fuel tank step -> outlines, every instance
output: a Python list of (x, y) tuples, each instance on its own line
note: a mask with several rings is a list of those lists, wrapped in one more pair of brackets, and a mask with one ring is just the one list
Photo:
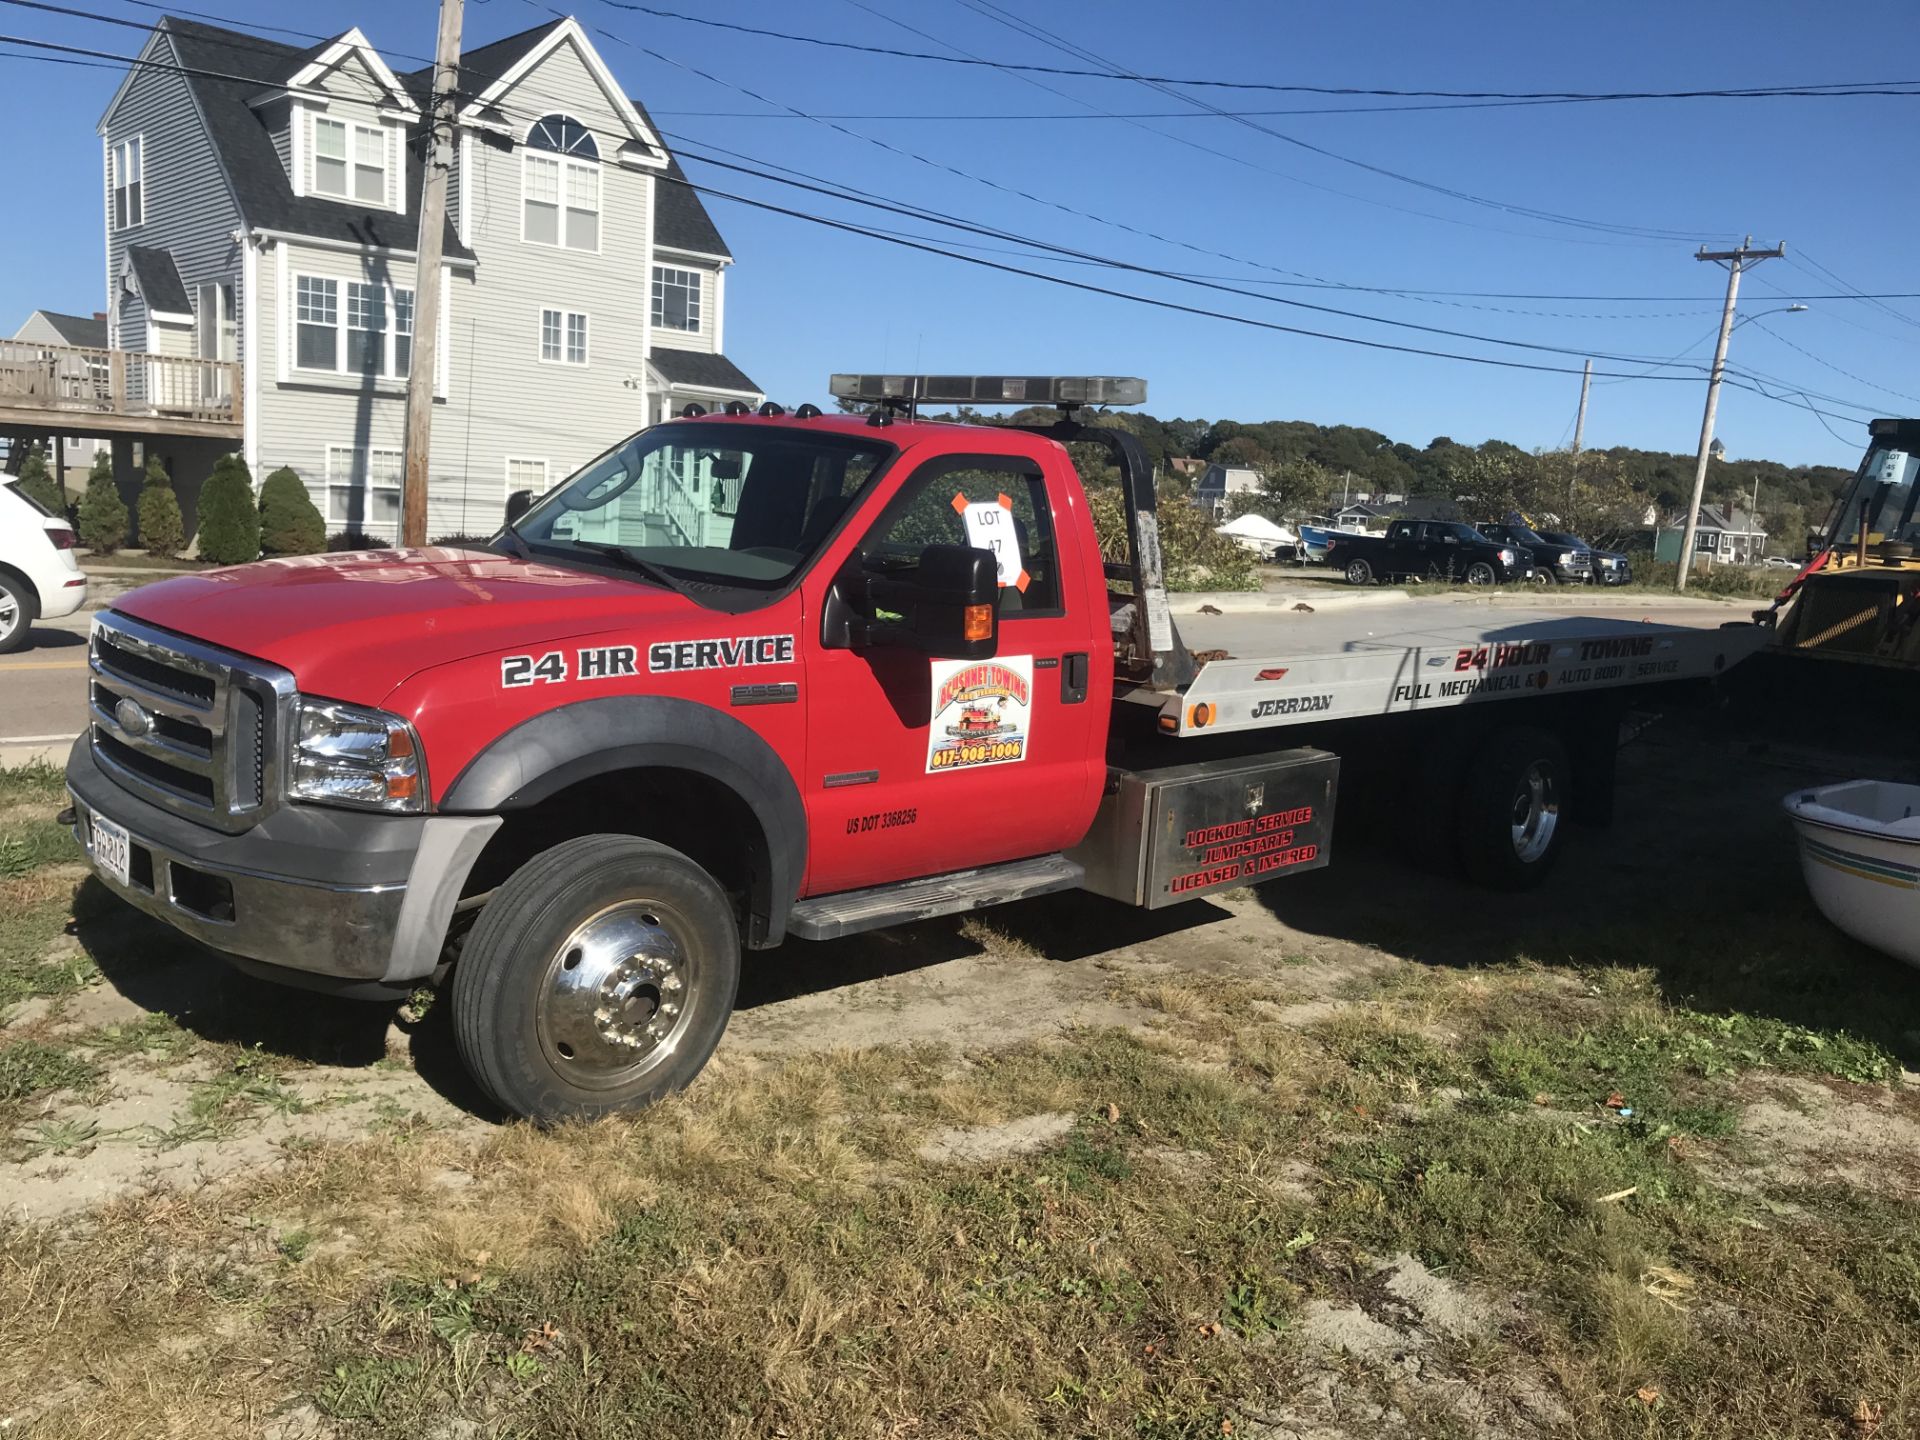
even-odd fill
[(825, 940), (934, 917), (967, 912), (1014, 900), (1079, 888), (1085, 875), (1082, 865), (1056, 854), (802, 900), (793, 907), (788, 920), (788, 933), (806, 939)]

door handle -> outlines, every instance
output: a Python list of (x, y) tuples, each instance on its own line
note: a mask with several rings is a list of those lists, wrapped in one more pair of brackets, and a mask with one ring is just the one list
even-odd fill
[(1065, 655), (1061, 672), (1061, 699), (1063, 704), (1082, 704), (1087, 698), (1090, 670), (1090, 656), (1088, 652), (1075, 652)]

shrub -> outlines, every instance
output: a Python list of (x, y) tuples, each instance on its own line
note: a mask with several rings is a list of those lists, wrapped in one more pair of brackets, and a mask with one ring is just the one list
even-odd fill
[(263, 553), (268, 556), (315, 555), (328, 547), (324, 521), (298, 474), (290, 468), (282, 467), (271, 473), (262, 483), (259, 499), (260, 538)]
[(174, 558), (184, 548), (186, 539), (181, 510), (170, 479), (157, 457), (148, 457), (145, 478), (138, 504), (138, 536), (141, 544), (154, 558)]
[(247, 465), (238, 455), (224, 455), (201, 490), (199, 510), (199, 558), (220, 565), (245, 564), (259, 558), (261, 546), (261, 522)]
[(485, 548), (492, 536), (475, 534), (454, 534), (431, 538), (428, 542), (430, 546), (439, 548), (477, 550)]
[(66, 502), (62, 487), (49, 470), (44, 454), (39, 446), (30, 449), (23, 462), (18, 478), (18, 490), (55, 516), (63, 516), (66, 512)]
[(327, 552), (346, 552), (390, 548), (391, 542), (359, 531), (350, 529), (331, 534), (327, 539), (326, 548)]
[(86, 491), (79, 507), (78, 528), (80, 542), (97, 555), (110, 555), (126, 544), (130, 518), (128, 510), (119, 494), (110, 463), (101, 456), (90, 473)]

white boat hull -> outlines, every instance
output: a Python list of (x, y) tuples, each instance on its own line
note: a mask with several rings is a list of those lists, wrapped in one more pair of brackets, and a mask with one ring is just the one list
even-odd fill
[(1837, 928), (1870, 946), (1920, 969), (1920, 787), (1862, 780), (1795, 793), (1783, 802), (1794, 824), (1805, 883), (1817, 907)]

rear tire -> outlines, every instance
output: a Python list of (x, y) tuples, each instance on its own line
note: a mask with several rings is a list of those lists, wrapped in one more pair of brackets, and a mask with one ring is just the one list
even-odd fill
[(1474, 753), (1463, 778), (1455, 811), (1455, 835), (1462, 867), (1471, 881), (1502, 891), (1526, 891), (1543, 882), (1559, 858), (1568, 826), (1565, 808), (1572, 792), (1571, 766), (1565, 746), (1551, 733), (1531, 727), (1514, 727), (1492, 733)]
[(454, 971), (451, 1012), (457, 1048), (471, 1075), (502, 1109), (542, 1124), (638, 1109), (685, 1087), (703, 1068), (726, 1029), (737, 991), (740, 951), (732, 901), (714, 879), (686, 856), (659, 843), (624, 835), (602, 834), (571, 839), (538, 855), (509, 877), (481, 912)]
[(0, 654), (12, 652), (25, 645), (33, 622), (37, 615), (37, 597), (31, 588), (11, 575), (0, 573)]
[(1345, 574), (1348, 582), (1354, 585), (1368, 585), (1374, 582), (1375, 576), (1371, 563), (1363, 558), (1355, 558), (1346, 563)]

